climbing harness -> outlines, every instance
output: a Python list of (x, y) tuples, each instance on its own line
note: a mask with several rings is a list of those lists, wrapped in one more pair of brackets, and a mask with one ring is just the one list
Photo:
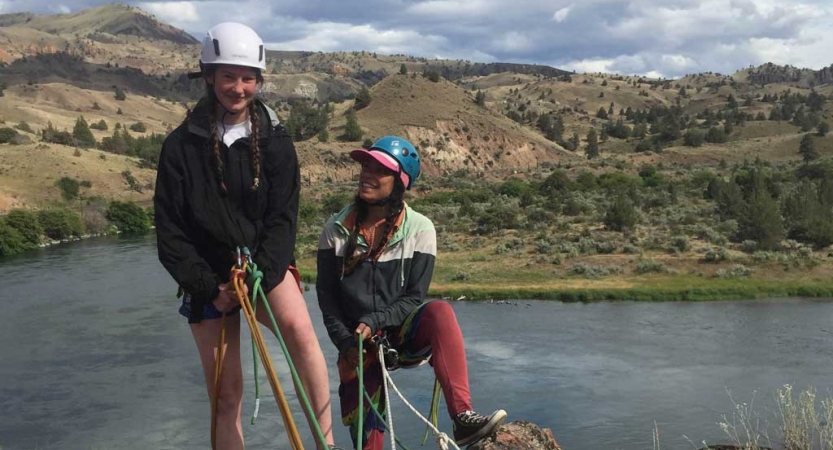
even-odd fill
[[(260, 357), (285, 426), (292, 450), (300, 450), (304, 449), (285, 396), (278, 379), (256, 317), (257, 299), (261, 300), (269, 317), (273, 331), (277, 337), (287, 362), (302, 405), (313, 427), (317, 440), (322, 448), (328, 448), (326, 440), (312, 408), (280, 331), (273, 313), (261, 285), (263, 274), (252, 259), (250, 251), (245, 247), (237, 247), (237, 262), (231, 269), (231, 279), (238, 300), (251, 332), (253, 347), (254, 370), (256, 394), (255, 407), (252, 419), (252, 425), (256, 420), (260, 403), (257, 364)], [(222, 315), (220, 343), (215, 371), (215, 394), (212, 409), (212, 448), (216, 450), (216, 432), (217, 406), (220, 390), (220, 379), (224, 354), (225, 338), (225, 314)], [(250, 298), (246, 290), (247, 275), (252, 284), (252, 298)]]
[[(396, 450), (397, 442), (403, 449), (409, 450), (395, 435), (390, 402), (389, 389), (393, 390), (407, 407), (421, 420), (427, 425), (423, 446), (429, 431), (435, 435), (439, 449), (444, 450), (452, 449), (461, 450), (448, 435), (437, 428), (437, 420), (439, 405), (439, 399), (441, 391), (438, 381), (435, 381), (429, 418), (424, 417), (405, 397), (393, 381), (390, 375), (387, 362), (395, 350), (389, 347), (387, 340), (380, 334), (371, 339), (377, 348), (383, 379), (383, 388), (385, 397), (386, 413), (384, 417), (373, 404), (370, 394), (364, 389), (363, 370), (363, 341), (359, 335), (357, 339), (359, 363), (356, 369), (358, 378), (359, 390), (358, 424), (357, 431), (357, 448), (362, 449), (362, 441), (364, 412), (363, 401), (366, 399), (370, 408), (389, 430), (391, 446), (391, 450)], [(399, 365), (391, 365), (395, 369)]]

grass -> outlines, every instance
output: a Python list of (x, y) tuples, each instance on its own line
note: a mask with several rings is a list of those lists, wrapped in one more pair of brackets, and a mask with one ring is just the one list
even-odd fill
[[(724, 414), (717, 424), (729, 440), (729, 445), (709, 445), (704, 441), (699, 444), (691, 443), (695, 449), (701, 445), (706, 449), (763, 450), (775, 448), (786, 450), (833, 450), (833, 399), (829, 398), (819, 399), (814, 388), (810, 387), (802, 391), (795, 391), (793, 386), (786, 384), (777, 390), (775, 395), (776, 409), (771, 417), (763, 416), (755, 405), (755, 393), (748, 402), (739, 402), (734, 399), (731, 392), (727, 392), (734, 406), (733, 412), (729, 416)], [(659, 431), (655, 424), (653, 432), (653, 450), (660, 450)]]
[[(471, 300), (506, 299), (535, 299), (581, 302), (613, 300), (648, 301), (689, 301), (734, 300), (770, 297), (833, 297), (833, 282), (824, 274), (826, 267), (821, 266), (813, 268), (816, 273), (804, 270), (784, 272), (777, 263), (758, 267), (753, 275), (742, 280), (676, 272), (642, 275), (636, 275), (629, 271), (597, 280), (563, 275), (566, 271), (549, 264), (527, 264), (520, 258), (493, 255), (483, 262), (471, 262), (468, 256), (471, 252), (440, 253), (429, 292), (431, 297), (458, 298), (463, 296)], [(309, 256), (298, 261), (305, 282), (312, 283), (315, 279), (315, 259)], [(593, 260), (620, 259), (621, 255), (597, 256)], [(691, 261), (683, 261), (680, 266), (697, 265)], [(721, 265), (709, 265), (710, 270)], [(469, 277), (456, 276), (462, 272)]]

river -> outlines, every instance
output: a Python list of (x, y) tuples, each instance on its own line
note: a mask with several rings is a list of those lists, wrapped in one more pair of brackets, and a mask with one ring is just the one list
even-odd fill
[[(482, 413), (505, 407), (511, 420), (528, 420), (551, 428), (565, 450), (651, 450), (654, 422), (659, 430), (663, 449), (693, 449), (691, 442), (729, 442), (715, 423), (735, 410), (730, 395), (738, 402), (755, 401), (762, 417), (772, 420), (774, 391), (787, 382), (801, 389), (813, 385), (825, 397), (831, 388), (833, 305), (829, 300), (769, 299), (750, 301), (687, 303), (608, 302), (584, 304), (517, 300), (508, 303), (452, 302), (466, 339), (474, 406)], [(154, 237), (137, 238), (98, 238), (34, 251), (0, 262), (6, 285), (0, 297), (6, 317), (0, 337), (0, 450), (202, 449), (209, 448), (209, 411), (203, 376), (186, 320), (176, 313), (175, 285), (157, 261)], [(243, 351), (246, 386), (244, 425), (248, 448), (289, 449), (265, 380), (261, 379), (264, 405), (256, 426), (247, 424), (253, 401), (251, 350), (244, 335)], [(426, 367), (393, 373), (397, 383), (422, 411), (427, 409), (433, 377)], [(425, 429), (395, 399), (393, 411), (397, 434), (414, 449)], [(313, 289), (305, 295), (329, 364), (334, 361), (335, 351), (325, 335)], [(292, 389), (287, 393), (307, 448), (315, 448)], [(292, 384), (275, 339), (268, 340), (284, 387)], [(336, 439), (346, 446), (347, 430), (336, 420)], [(449, 419), (442, 413), (440, 426), (450, 434)], [(330, 364), (333, 395), (336, 399), (335, 372)]]

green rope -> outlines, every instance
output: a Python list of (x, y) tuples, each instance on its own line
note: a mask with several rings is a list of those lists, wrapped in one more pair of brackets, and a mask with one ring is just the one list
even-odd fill
[[(438, 428), (438, 420), (440, 400), (441, 395), (442, 391), (441, 387), (437, 378), (435, 377), (434, 385), (431, 404), (430, 410), (429, 419), (435, 428)], [(430, 427), (426, 425), (425, 433), (423, 437), (422, 444), (424, 446), (429, 436), (431, 431)]]
[(358, 342), (358, 365), (357, 369), (359, 406), (358, 404), (358, 425), (356, 435), (357, 444), (356, 449), (362, 449), (362, 439), (364, 430), (363, 403), (364, 398), (363, 397), (364, 388), (363, 381), (363, 336), (359, 335), (357, 340)]
[[(255, 425), (256, 422), (260, 404), (260, 393), (258, 369), (259, 361), (254, 335), (251, 336), (253, 359), (253, 366), (255, 390), (255, 408), (251, 420), (251, 425)], [(252, 292), (256, 292), (260, 288), (261, 278), (256, 278), (253, 284)], [(256, 316), (257, 306), (257, 301), (252, 302), (252, 309)]]
[[(375, 414), (383, 423), (387, 429), (390, 429), (388, 423), (383, 415), (381, 414), (373, 403), (372, 399), (367, 391), (363, 389), (364, 396), (367, 400), (370, 407)], [(394, 436), (395, 441), (405, 450), (410, 450), (398, 437)], [(386, 405), (387, 408), (390, 408), (390, 405)]]
[(274, 315), (260, 284), (263, 274), (261, 271), (257, 270), (257, 265), (250, 259), (247, 268), (248, 273), (254, 280), (253, 287), (255, 291), (255, 300), (252, 301), (253, 305), (257, 302), (257, 298), (261, 299), (268, 314), (274, 331), (277, 337), (285, 357), (304, 409), (313, 425), (315, 433), (322, 447), (327, 448), (326, 440), (307, 396), (304, 388), (279, 329)]

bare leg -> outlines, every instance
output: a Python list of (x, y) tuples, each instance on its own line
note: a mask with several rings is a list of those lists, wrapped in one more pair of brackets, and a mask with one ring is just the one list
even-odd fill
[[(241, 415), (243, 384), (240, 356), (240, 323), (239, 316), (230, 316), (225, 319), (226, 329), (226, 345), (220, 381), (221, 385), (217, 411), (217, 450), (244, 450), (244, 442), (241, 421)], [(218, 355), (218, 345), (221, 328), (221, 319), (209, 319), (196, 324), (191, 324), (191, 330), (197, 346), (202, 364), (209, 396), (213, 405), (216, 359)]]
[[(333, 444), (331, 407), (328, 375), (326, 363), (316, 335), (304, 300), (293, 277), (289, 274), (280, 284), (267, 294), (268, 301), (309, 400), (328, 445)], [(265, 309), (261, 307), (257, 311), (257, 320), (272, 330), (271, 322)], [(310, 427), (314, 431), (313, 424), (307, 416)], [(320, 444), (316, 437), (316, 446), (321, 450)]]

